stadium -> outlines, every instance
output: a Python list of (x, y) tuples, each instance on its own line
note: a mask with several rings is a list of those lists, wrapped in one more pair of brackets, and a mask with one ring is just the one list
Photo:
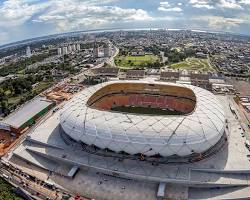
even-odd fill
[(163, 82), (135, 81), (113, 81), (99, 84), (88, 88), (84, 90), (68, 102), (61, 111), (60, 118), (60, 125), (63, 132), (72, 139), (79, 143), (118, 154), (138, 155), (143, 155), (146, 157), (174, 157), (178, 158), (189, 157), (195, 157), (206, 154), (211, 153), (213, 148), (222, 140), (225, 130), (225, 117), (223, 109), (217, 98), (211, 92), (195, 86), (167, 83)]

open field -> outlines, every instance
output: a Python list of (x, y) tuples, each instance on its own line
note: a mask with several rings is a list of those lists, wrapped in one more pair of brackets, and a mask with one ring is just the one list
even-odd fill
[(188, 58), (184, 61), (170, 65), (170, 68), (174, 69), (178, 69), (195, 70), (199, 70), (204, 72), (208, 71), (212, 71), (214, 70), (212, 66), (209, 63), (208, 59), (193, 58), (192, 56), (192, 58)]
[(226, 77), (226, 81), (230, 84), (234, 85), (234, 86), (238, 93), (239, 91), (240, 95), (245, 96), (246, 96), (250, 95), (250, 89), (249, 91), (250, 83), (249, 81), (238, 80), (235, 78), (230, 77)]
[(115, 63), (119, 68), (130, 69), (134, 68), (139, 67), (146, 64), (153, 63), (159, 60), (160, 59), (156, 56), (152, 55), (147, 55), (143, 56), (119, 56), (115, 57)]

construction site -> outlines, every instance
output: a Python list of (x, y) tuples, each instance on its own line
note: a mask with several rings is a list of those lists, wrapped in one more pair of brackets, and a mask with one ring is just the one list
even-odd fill
[(40, 121), (40, 119), (44, 116), (54, 107), (60, 104), (61, 102), (66, 101), (71, 99), (74, 93), (81, 91), (84, 87), (82, 85), (74, 84), (69, 84), (63, 83), (65, 84), (60, 84), (53, 87), (49, 89), (32, 100), (26, 103), (18, 109), (13, 112), (2, 121), (0, 123), (0, 157), (4, 156), (13, 146), (21, 141), (22, 137), (21, 136), (32, 128), (36, 124)]
[(83, 85), (77, 84), (70, 84), (62, 83), (64, 84), (59, 84), (52, 88), (44, 92), (43, 92), (42, 96), (43, 95), (48, 99), (52, 101), (56, 102), (56, 104), (58, 104), (64, 101), (67, 101), (71, 99), (73, 95), (74, 94), (80, 91), (84, 88)]

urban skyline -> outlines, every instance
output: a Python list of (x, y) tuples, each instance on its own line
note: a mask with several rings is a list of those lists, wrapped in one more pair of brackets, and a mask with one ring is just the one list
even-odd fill
[(166, 28), (193, 29), (215, 31), (223, 31), (244, 34), (249, 34), (250, 27), (249, 24), (250, 15), (248, 14), (250, 10), (250, 0), (217, 0), (219, 1), (208, 0), (196, 1), (198, 0), (160, 1), (136, 1), (129, 0), (125, 2), (120, 0), (105, 0), (101, 2), (85, 0), (83, 1), (74, 0), (52, 1), (26, 0), (7, 0), (0, 2), (0, 13), (2, 17), (0, 20), (0, 45), (25, 39), (58, 33), (82, 30), (125, 28)]

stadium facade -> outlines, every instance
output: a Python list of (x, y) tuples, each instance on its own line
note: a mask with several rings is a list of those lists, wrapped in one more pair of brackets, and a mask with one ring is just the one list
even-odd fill
[[(202, 154), (217, 144), (223, 136), (225, 127), (225, 117), (223, 108), (215, 95), (208, 91), (198, 87), (190, 85), (184, 85), (160, 82), (136, 81), (116, 81), (114, 82), (108, 82), (89, 87), (73, 98), (65, 105), (60, 114), (60, 124), (64, 132), (74, 140), (89, 145), (93, 145), (102, 149), (108, 149), (118, 153), (123, 152), (134, 155), (141, 154), (148, 156), (153, 156), (157, 155), (165, 157), (174, 156), (183, 157), (195, 154)], [(145, 110), (151, 110), (154, 112), (146, 114), (142, 112), (138, 113), (138, 108)], [(118, 110), (122, 108), (122, 113)]]

